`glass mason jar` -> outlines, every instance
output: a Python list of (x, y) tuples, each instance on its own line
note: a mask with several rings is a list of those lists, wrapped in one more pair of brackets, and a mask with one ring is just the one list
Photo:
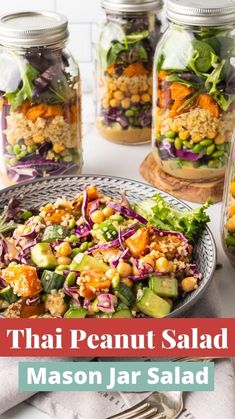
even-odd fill
[(128, 0), (102, 0), (102, 5), (106, 12), (106, 20), (103, 26), (99, 40), (98, 51), (99, 56), (97, 68), (97, 113), (96, 124), (101, 135), (110, 141), (118, 143), (136, 144), (151, 141), (152, 100), (152, 67), (155, 48), (160, 37), (161, 27), (160, 13), (162, 6), (162, 0), (144, 0), (140, 1)]
[(198, 181), (222, 178), (225, 172), (229, 150), (229, 146), (235, 121), (235, 46), (234, 39), (235, 3), (228, 0), (224, 0), (222, 7), (219, 0), (200, 0), (196, 3), (186, 0), (168, 0), (167, 15), (170, 24), (157, 49), (154, 60), (154, 91), (153, 130), (152, 135), (153, 153), (158, 164), (165, 172), (175, 177)]
[(67, 20), (64, 16), (50, 12), (23, 12), (2, 16), (0, 20), (0, 96), (2, 151), (6, 175), (13, 183), (37, 177), (75, 173), (80, 173), (82, 165), (81, 132), (81, 102), (79, 69), (72, 57), (65, 48), (68, 38)]
[(235, 266), (235, 134), (234, 137), (231, 149), (228, 167), (226, 174), (225, 183), (223, 203), (222, 209), (221, 226), (221, 238), (224, 250), (233, 265)]

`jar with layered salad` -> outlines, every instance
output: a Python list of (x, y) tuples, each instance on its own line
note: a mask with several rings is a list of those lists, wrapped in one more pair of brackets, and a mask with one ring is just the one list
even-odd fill
[(22, 12), (1, 16), (0, 21), (0, 100), (2, 151), (6, 175), (12, 182), (18, 182), (38, 177), (75, 173), (80, 173), (82, 165), (81, 130), (81, 105), (79, 68), (66, 48), (68, 37), (67, 20), (64, 16), (50, 12)]
[(161, 33), (161, 17), (162, 0), (102, 0), (102, 5), (106, 13), (106, 19), (101, 32), (98, 48), (97, 83), (97, 113), (96, 124), (102, 136), (110, 141), (118, 143), (136, 144), (151, 141), (152, 99), (152, 67), (155, 48)]
[(222, 210), (221, 225), (221, 238), (224, 250), (233, 265), (235, 266), (235, 135), (234, 135), (227, 172), (226, 175), (224, 193)]
[(216, 0), (200, 0), (196, 2), (187, 0), (168, 0), (167, 7), (167, 15), (169, 22), (169, 27), (162, 39), (156, 51), (154, 62), (154, 104), (152, 140), (153, 144), (153, 153), (158, 164), (166, 173), (178, 178), (200, 181), (220, 178), (224, 176), (227, 163), (230, 143), (235, 121), (235, 45), (234, 37), (235, 19), (235, 1), (227, 0), (222, 1)]

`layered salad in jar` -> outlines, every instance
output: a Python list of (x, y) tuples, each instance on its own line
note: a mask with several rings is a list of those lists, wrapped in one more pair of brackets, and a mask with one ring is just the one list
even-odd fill
[(3, 156), (7, 175), (10, 180), (17, 182), (37, 177), (70, 173), (80, 173), (82, 161), (81, 150), (80, 88), (80, 81), (77, 67), (73, 63), (68, 55), (60, 49), (54, 49), (35, 47), (25, 50), (23, 55), (6, 49), (1, 55), (0, 95), (2, 139), (3, 145)]
[(128, 15), (123, 16), (112, 14), (108, 14), (106, 23), (100, 38), (99, 45), (98, 96), (97, 126), (103, 137), (111, 141), (121, 143), (132, 143), (145, 142), (151, 140), (152, 100), (152, 69), (153, 57), (156, 44), (160, 36), (160, 22), (157, 18), (154, 13), (144, 13), (146, 14)]
[(235, 72), (233, 64), (234, 44), (233, 38), (229, 31), (212, 28), (201, 28), (194, 32), (180, 28), (174, 25), (166, 34), (156, 54), (155, 60), (156, 78), (155, 90), (156, 94), (156, 105), (154, 111), (153, 136), (153, 145), (154, 155), (161, 168), (167, 173), (176, 177), (195, 180), (204, 180), (223, 177), (225, 172), (229, 150), (229, 145), (235, 123)]

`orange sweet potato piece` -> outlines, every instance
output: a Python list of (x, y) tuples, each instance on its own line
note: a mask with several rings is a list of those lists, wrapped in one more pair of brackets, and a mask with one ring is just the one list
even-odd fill
[(30, 306), (25, 304), (25, 301), (22, 305), (22, 309), (20, 315), (21, 318), (27, 318), (44, 314), (46, 310), (45, 309), (45, 304), (41, 303), (34, 305)]
[(62, 106), (58, 105), (46, 105), (46, 109), (44, 114), (44, 118), (48, 118), (58, 116), (63, 116), (63, 110)]
[(158, 77), (158, 81), (162, 81), (163, 80), (168, 76), (168, 72), (163, 70), (161, 70), (160, 72), (159, 70)]
[(37, 272), (36, 268), (28, 265), (17, 265), (15, 266), (9, 266), (2, 271), (2, 275), (5, 281), (12, 286), (15, 294), (22, 297), (33, 297), (40, 293), (42, 290), (41, 284), (39, 278), (38, 280)]
[(97, 290), (98, 292), (102, 291), (106, 291), (110, 289), (111, 282), (109, 279), (104, 276), (104, 272), (99, 269), (90, 269), (90, 270), (82, 272), (81, 275), (80, 286), (80, 290), (79, 292), (81, 296), (89, 300), (91, 300), (95, 297)]
[(125, 76), (131, 77), (135, 76), (146, 75), (148, 72), (145, 68), (141, 63), (136, 62), (129, 65), (129, 66), (125, 68), (124, 73)]
[(182, 84), (181, 83), (173, 82), (170, 87), (171, 91), (171, 98), (174, 100), (180, 100), (184, 99), (188, 96), (193, 92), (193, 89)]
[(220, 114), (219, 113), (219, 109), (213, 98), (208, 94), (204, 93), (201, 93), (198, 98), (198, 99), (197, 103), (199, 107), (209, 110), (216, 118), (218, 118)]
[(46, 220), (45, 221), (52, 223), (50, 224), (60, 224), (62, 221), (65, 215), (70, 214), (71, 214), (71, 210), (69, 207), (65, 207), (61, 208), (62, 207), (56, 208), (51, 204), (47, 204), (47, 205), (41, 208), (41, 211), (45, 212), (45, 215), (42, 217)]
[(25, 114), (25, 116), (31, 121), (35, 123), (38, 117), (48, 118), (58, 116), (56, 115), (62, 116), (63, 114), (63, 109), (61, 106), (57, 105), (53, 105), (39, 104), (40, 105), (33, 106), (28, 109), (26, 109)]
[(170, 118), (171, 117), (174, 117), (180, 114), (180, 110), (179, 112), (180, 107), (184, 104), (184, 100), (175, 100), (173, 104), (169, 113)]
[(112, 63), (114, 64), (111, 64), (111, 65), (107, 67), (107, 70), (108, 74), (112, 75), (114, 73), (116, 68), (116, 64)]
[(131, 253), (134, 257), (139, 257), (144, 255), (148, 252), (149, 238), (148, 230), (144, 227), (139, 229), (138, 229), (135, 234), (130, 237), (126, 240), (126, 244), (129, 249)]

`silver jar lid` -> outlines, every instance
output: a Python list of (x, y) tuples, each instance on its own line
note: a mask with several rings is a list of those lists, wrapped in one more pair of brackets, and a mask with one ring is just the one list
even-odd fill
[(55, 44), (63, 41), (68, 38), (68, 23), (67, 18), (60, 14), (52, 12), (42, 11), (39, 12), (35, 11), (27, 11), (23, 12), (17, 12), (0, 16), (0, 44), (7, 46), (26, 47), (45, 46)]
[(105, 9), (112, 12), (125, 12), (129, 13), (134, 12), (142, 12), (156, 10), (162, 7), (163, 5), (163, 0), (101, 0), (101, 6)]
[(167, 16), (169, 20), (179, 24), (185, 24), (199, 26), (222, 26), (228, 24), (235, 24), (235, 0), (167, 0)]

